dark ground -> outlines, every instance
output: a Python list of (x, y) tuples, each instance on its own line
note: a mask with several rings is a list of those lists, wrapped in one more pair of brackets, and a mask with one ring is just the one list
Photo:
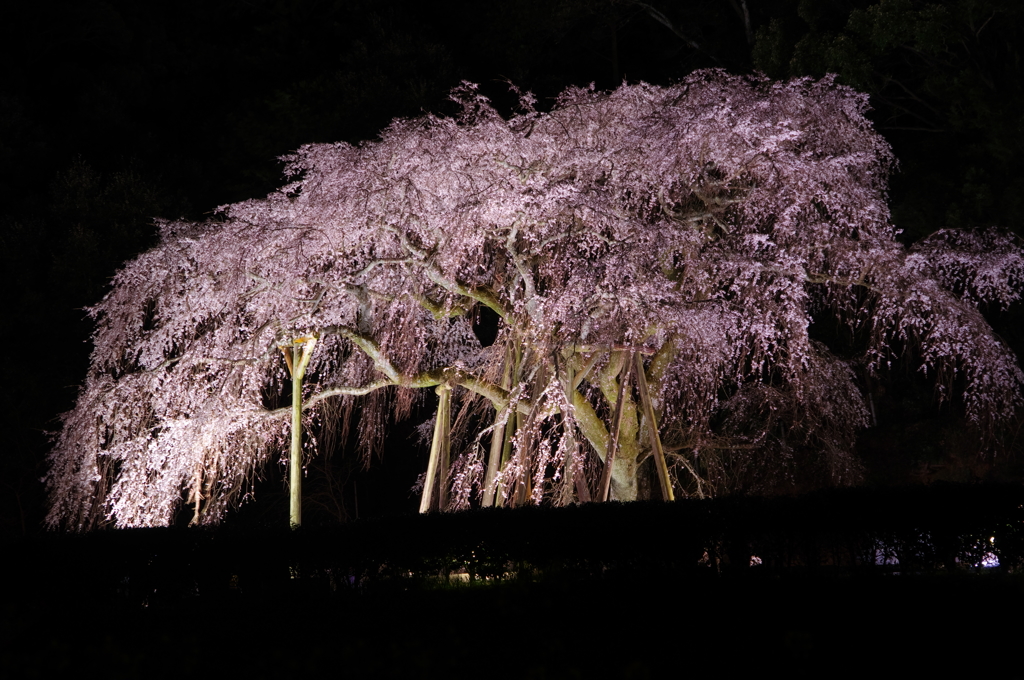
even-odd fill
[(624, 582), (585, 584), (510, 583), (392, 592), (327, 596), (294, 592), (267, 599), (197, 597), (169, 604), (51, 601), (45, 593), (21, 593), (4, 603), (0, 673), (9, 678), (42, 677), (96, 672), (107, 678), (170, 677), (231, 674), (240, 677), (309, 678), (325, 673), (345, 677), (445, 677), (544, 678), (649, 678), (697, 673), (726, 677), (784, 669), (788, 677), (886, 677), (933, 672), (949, 678), (952, 672), (1018, 678), (1024, 584), (1020, 575), (982, 575), (750, 580), (724, 578), (710, 581), (632, 578)]
[[(304, 679), (327, 673), (344, 677), (649, 678), (695, 674), (729, 677), (782, 670), (789, 677), (894, 677), (907, 675), (1020, 677), (1019, 652), (1024, 626), (1024, 523), (1019, 486), (942, 485), (893, 491), (847, 490), (774, 501), (745, 499), (483, 511), (362, 521), (331, 529), (216, 531), (169, 529), (37, 537), (13, 543), (3, 563), (5, 592), (0, 617), (0, 675), (15, 678), (96, 672), (105, 677), (177, 677), (201, 674)], [(981, 554), (996, 549), (1000, 566), (977, 567)], [(752, 552), (763, 560), (751, 567)]]

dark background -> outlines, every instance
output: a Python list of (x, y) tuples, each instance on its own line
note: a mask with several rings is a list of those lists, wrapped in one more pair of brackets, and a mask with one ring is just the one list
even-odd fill
[[(7, 343), (1, 406), (5, 445), (0, 451), (0, 529), (6, 536), (38, 532), (45, 512), (46, 434), (60, 428), (59, 414), (70, 409), (87, 368), (91, 325), (82, 309), (99, 300), (118, 265), (156, 243), (152, 217), (204, 219), (218, 205), (264, 195), (283, 182), (277, 157), (305, 143), (370, 140), (395, 117), (450, 111), (446, 93), (463, 79), (475, 82), (505, 111), (512, 103), (506, 80), (535, 93), (543, 107), (568, 84), (613, 88), (623, 80), (669, 84), (697, 68), (720, 67), (735, 73), (764, 72), (776, 78), (838, 72), (840, 81), (870, 93), (876, 127), (890, 141), (902, 166), (890, 184), (893, 218), (907, 244), (938, 228), (997, 225), (1020, 234), (1024, 226), (1024, 105), (1020, 54), (1024, 9), (1017, 0), (886, 1), (770, 0), (741, 0), (509, 0), (365, 1), (297, 0), (39, 1), (0, 8), (0, 267), (6, 304), (1, 334)], [(956, 404), (935, 405), (932, 386), (904, 367), (870, 389), (879, 425), (866, 431), (857, 444), (871, 484), (1022, 480), (1016, 423), (1006, 429), (994, 451), (981, 452), (977, 436), (963, 423)], [(370, 469), (341, 446), (313, 464), (307, 484), (306, 521), (322, 522), (414, 511), (417, 501), (409, 489), (426, 464), (426, 451), (401, 426)], [(282, 470), (269, 469), (256, 497), (228, 522), (285, 522)], [(1024, 342), (1019, 305), (1007, 311), (985, 310), (994, 327), (1020, 355)], [(843, 342), (824, 327), (814, 331), (833, 345)]]

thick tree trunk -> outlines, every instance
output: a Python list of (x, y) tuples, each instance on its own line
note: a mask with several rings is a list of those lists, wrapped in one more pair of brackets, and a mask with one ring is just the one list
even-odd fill
[[(564, 467), (566, 477), (562, 494), (558, 501), (559, 505), (567, 505), (573, 503), (573, 492), (578, 502), (587, 503), (591, 500), (589, 489), (582, 471), (582, 465), (577, 472), (579, 450), (575, 435), (575, 424), (571, 424), (567, 418), (566, 414), (563, 414), (562, 426), (568, 442), (568, 450)], [(560, 377), (564, 386), (566, 404), (573, 404), (576, 382), (576, 371), (572, 360), (565, 362), (564, 373)], [(556, 353), (556, 373), (558, 370), (558, 357)]]
[[(495, 496), (497, 492), (495, 481), (502, 464), (503, 452), (506, 435), (507, 426), (500, 423), (501, 413), (496, 411), (492, 434), (484, 485), (484, 492), (482, 502), (482, 507), (492, 507), (495, 503)], [(501, 386), (505, 390), (510, 389), (513, 371), (514, 353), (507, 350)], [(510, 422), (514, 415), (510, 413), (505, 416)]]
[[(503, 470), (510, 459), (512, 454), (512, 441), (515, 434), (519, 418), (518, 412), (514, 410), (508, 414), (504, 432), (499, 470)], [(523, 353), (521, 347), (515, 344), (510, 352), (511, 366), (512, 364), (510, 385), (518, 385), (522, 378)], [(505, 491), (502, 484), (496, 484), (494, 504), (498, 507), (503, 507), (505, 503)]]
[(504, 423), (501, 423), (501, 412), (496, 410), (495, 418), (491, 435), (491, 440), (484, 482), (484, 489), (482, 501), (482, 507), (492, 507), (494, 504), (496, 491), (495, 482), (500, 465), (504, 440)]
[(605, 500), (634, 501), (638, 499), (637, 468), (636, 459), (620, 455), (613, 461), (610, 494)]
[[(607, 496), (603, 498), (601, 486), (598, 491), (597, 500), (612, 500), (631, 501), (637, 498), (637, 461), (640, 451), (638, 439), (639, 431), (636, 405), (629, 384), (632, 362), (625, 351), (617, 351), (612, 353), (607, 364), (598, 377), (598, 382), (602, 395), (616, 414), (613, 420), (613, 431), (610, 433), (597, 423), (588, 428), (584, 422), (584, 432), (605, 464), (605, 470), (610, 475)], [(590, 414), (581, 413), (581, 405), (584, 412), (588, 410), (581, 400), (573, 398), (579, 415), (596, 419), (596, 413), (590, 408)], [(611, 450), (611, 439), (616, 438), (616, 444), (610, 468), (607, 460)], [(615, 422), (619, 426), (615, 437)], [(618, 409), (621, 402), (621, 415)]]
[[(636, 483), (635, 460), (617, 460), (617, 456), (625, 409), (626, 393), (629, 387), (629, 380), (632, 368), (632, 356), (621, 369), (616, 398), (612, 429), (598, 496), (600, 501), (610, 500), (613, 477), (619, 478), (620, 483), (624, 481), (629, 482), (628, 478), (632, 477), (633, 492), (630, 498), (619, 498), (615, 495), (616, 500), (635, 500), (636, 496), (635, 489)], [(624, 375), (621, 373), (624, 367)], [(630, 467), (629, 462), (634, 463)]]
[(652, 451), (655, 461), (656, 469), (663, 500), (674, 501), (674, 494), (665, 456), (661, 441), (654, 407), (650, 395), (644, 370), (642, 355), (636, 354), (636, 379), (639, 390)]
[[(512, 412), (508, 416), (504, 431), (503, 441), (501, 454), (500, 469), (504, 468), (512, 457), (513, 438), (516, 432), (516, 428), (518, 420), (518, 413)], [(505, 503), (505, 492), (503, 484), (497, 484), (495, 492), (495, 505), (498, 507), (503, 507)]]

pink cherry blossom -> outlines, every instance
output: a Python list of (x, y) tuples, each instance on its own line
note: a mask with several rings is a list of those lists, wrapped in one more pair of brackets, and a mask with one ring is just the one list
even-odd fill
[[(291, 182), (267, 197), (226, 206), (209, 222), (161, 221), (161, 243), (118, 271), (108, 295), (89, 311), (96, 321), (90, 370), (49, 456), (50, 525), (83, 529), (110, 522), (122, 527), (168, 525), (184, 500), (193, 506), (197, 523), (218, 523), (266, 465), (278, 462), (289, 440), (289, 408), (275, 408), (289, 377), (278, 346), (309, 335), (320, 338), (306, 373), (304, 414), (314, 433), (363, 412), (361, 427), (369, 446), (383, 409), (406, 414), (421, 388), (450, 384), (461, 414), (452, 425), (457, 454), (448, 473), (451, 507), (465, 507), (487, 490), (507, 502), (573, 502), (592, 492), (609, 444), (618, 385), (629, 357), (639, 354), (675, 483), (699, 474), (688, 461), (710, 446), (765, 447), (779, 427), (819, 452), (838, 483), (854, 481), (853, 440), (869, 419), (856, 370), (877, 371), (897, 359), (915, 362), (950, 388), (962, 389), (967, 417), (989, 432), (1021, 407), (1022, 370), (979, 313), (978, 303), (1010, 304), (1020, 293), (1024, 264), (1018, 244), (999, 232), (939, 232), (908, 251), (897, 242), (886, 203), (887, 178), (895, 158), (864, 115), (868, 98), (828, 79), (780, 82), (703, 70), (670, 87), (625, 85), (610, 93), (570, 87), (545, 114), (525, 95), (522, 113), (503, 119), (470, 83), (453, 92), (463, 115), (396, 120), (373, 143), (306, 145), (285, 159)], [(636, 499), (638, 465), (650, 452), (647, 418), (632, 385), (625, 391), (619, 448), (612, 471), (611, 498)], [(860, 356), (840, 358), (807, 334), (813, 319), (831, 316), (868, 338)], [(512, 420), (518, 423), (504, 464), (488, 480), (486, 444)], [(485, 307), (498, 318), (498, 340), (484, 348), (474, 334), (473, 319)], [(306, 437), (306, 456), (316, 456), (316, 437)]]

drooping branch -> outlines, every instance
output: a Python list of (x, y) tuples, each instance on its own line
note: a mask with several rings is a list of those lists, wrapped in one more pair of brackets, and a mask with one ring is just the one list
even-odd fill
[(493, 292), (484, 286), (472, 287), (460, 283), (453, 278), (446, 276), (431, 258), (431, 253), (413, 244), (408, 237), (399, 229), (388, 226), (383, 227), (398, 237), (402, 247), (414, 257), (404, 259), (409, 263), (422, 269), (429, 280), (442, 288), (451, 292), (481, 303), (491, 309), (505, 320), (510, 313)]

